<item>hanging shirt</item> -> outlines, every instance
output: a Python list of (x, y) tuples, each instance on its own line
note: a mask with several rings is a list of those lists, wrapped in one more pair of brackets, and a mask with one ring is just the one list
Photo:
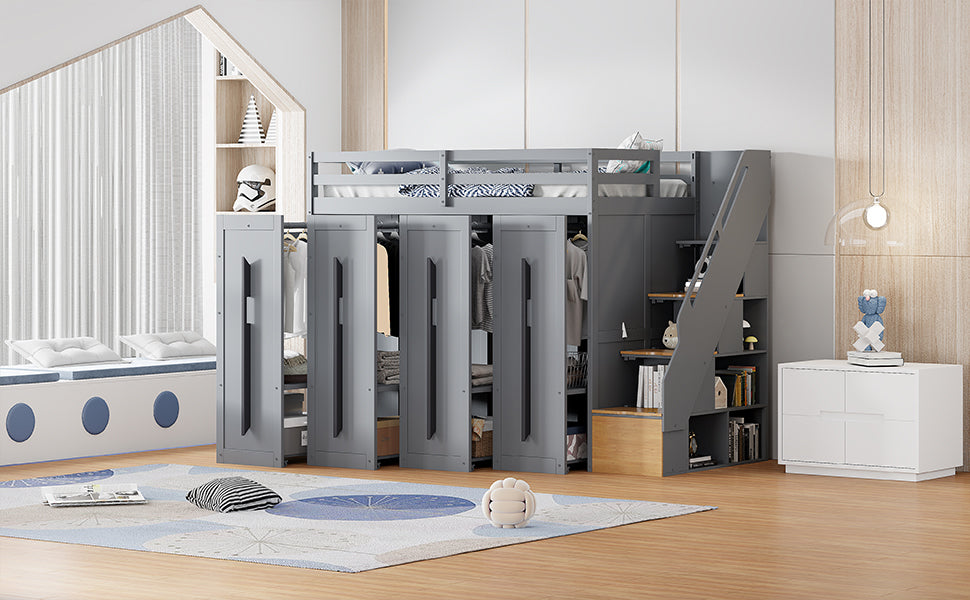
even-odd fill
[(377, 298), (377, 331), (387, 336), (391, 335), (390, 316), (389, 271), (389, 262), (387, 249), (378, 243), (376, 246), (376, 264), (377, 278), (376, 282)]
[(471, 250), (472, 276), (472, 329), (479, 329), (489, 332), (493, 332), (493, 282), (494, 278), (493, 267), (494, 248), (491, 243), (484, 246), (473, 246)]
[(284, 242), (283, 288), (284, 332), (296, 335), (302, 335), (307, 332), (306, 315), (306, 285), (308, 248), (305, 240), (299, 240), (294, 242)]
[(588, 299), (587, 282), (587, 254), (567, 240), (565, 265), (566, 277), (566, 344), (576, 346), (581, 344), (585, 301)]

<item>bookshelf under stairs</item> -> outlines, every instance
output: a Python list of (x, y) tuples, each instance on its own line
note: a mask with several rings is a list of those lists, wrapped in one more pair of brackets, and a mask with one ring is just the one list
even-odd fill
[[(636, 396), (623, 399), (625, 406), (601, 406), (592, 409), (592, 470), (645, 475), (672, 475), (768, 459), (772, 423), (769, 313), (767, 212), (770, 202), (770, 152), (749, 150), (738, 153), (733, 171), (724, 171), (730, 165), (698, 162), (698, 206), (694, 221), (694, 238), (674, 240), (669, 255), (652, 259), (669, 259), (671, 264), (693, 266), (693, 272), (678, 273), (676, 269), (660, 269), (648, 279), (654, 291), (647, 294), (645, 322), (649, 324), (647, 347), (621, 350), (633, 380), (645, 378)], [(666, 349), (661, 340), (670, 321), (677, 323), (677, 347)], [(744, 341), (751, 334), (759, 341)]]

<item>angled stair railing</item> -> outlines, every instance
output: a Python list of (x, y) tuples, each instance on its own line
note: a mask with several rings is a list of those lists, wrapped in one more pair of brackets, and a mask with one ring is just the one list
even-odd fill
[[(664, 474), (687, 471), (688, 420), (698, 399), (713, 398), (713, 381), (709, 385), (705, 374), (712, 371), (715, 351), (726, 320), (768, 212), (770, 201), (770, 155), (769, 151), (747, 150), (741, 154), (698, 261), (688, 288), (697, 292), (687, 294), (677, 316), (678, 344), (670, 360), (664, 382), (663, 430), (664, 434)], [(705, 259), (709, 259), (702, 286), (696, 288)]]

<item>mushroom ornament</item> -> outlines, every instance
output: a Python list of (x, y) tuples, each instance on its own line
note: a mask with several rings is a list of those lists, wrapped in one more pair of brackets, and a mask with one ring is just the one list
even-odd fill
[(485, 516), (495, 527), (506, 528), (519, 528), (524, 527), (535, 512), (535, 497), (527, 482), (510, 477), (495, 481), (484, 495), (482, 501), (482, 509)]
[(748, 350), (753, 350), (755, 349), (754, 344), (758, 342), (758, 339), (754, 336), (747, 336), (744, 340), (748, 345)]

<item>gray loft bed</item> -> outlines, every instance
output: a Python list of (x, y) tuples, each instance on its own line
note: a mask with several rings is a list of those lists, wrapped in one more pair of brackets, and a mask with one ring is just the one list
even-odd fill
[[(683, 169), (691, 174), (695, 155), (689, 152), (664, 153), (654, 150), (634, 150), (583, 148), (577, 149), (421, 151), (407, 150), (311, 154), (311, 214), (492, 214), (515, 215), (587, 215), (592, 212), (593, 198), (630, 198), (661, 197), (661, 183), (661, 165), (686, 163)], [(432, 163), (439, 167), (437, 174), (340, 174), (339, 165), (352, 162), (395, 162), (399, 161)], [(536, 184), (536, 194), (523, 197), (462, 197), (440, 193), (453, 184), (515, 184)], [(402, 184), (435, 184), (439, 192), (436, 197), (379, 196), (371, 192), (392, 189)], [(601, 173), (597, 170), (611, 160), (650, 161), (649, 171), (642, 173)], [(499, 167), (517, 167), (529, 171), (521, 173), (449, 173), (450, 167), (483, 166), (493, 170)], [(687, 182), (683, 196), (694, 197), (691, 175), (675, 173), (671, 171), (662, 178)], [(334, 194), (349, 189), (353, 195)]]
[[(747, 172), (746, 162), (767, 163), (767, 152), (670, 152), (606, 149), (345, 152), (310, 155), (311, 194), (306, 225), (309, 236), (307, 454), (309, 464), (376, 469), (376, 236), (383, 224), (393, 223), (400, 237), (400, 450), (401, 466), (462, 471), (472, 469), (470, 421), (470, 250), (473, 225), (487, 215), (495, 250), (495, 323), (491, 346), (495, 372), (492, 403), (494, 420), (493, 465), (496, 469), (564, 473), (568, 470), (565, 451), (567, 413), (579, 403), (589, 432), (592, 408), (627, 404), (636, 397), (636, 376), (619, 351), (646, 347), (659, 333), (650, 316), (647, 291), (678, 287), (694, 272), (696, 258), (678, 249), (677, 241), (707, 237), (716, 218), (728, 219), (735, 211), (721, 211), (730, 187)], [(229, 462), (280, 465), (262, 449), (261, 430), (278, 437), (279, 365), (274, 362), (280, 317), (272, 310), (252, 320), (241, 291), (247, 286), (259, 312), (279, 303), (279, 243), (284, 227), (281, 214), (220, 215), (220, 300), (226, 331), (252, 327), (253, 353), (263, 352), (259, 339), (274, 340), (263, 364), (254, 360), (245, 366), (243, 345), (226, 344), (221, 379), (220, 419), (230, 414), (234, 431), (240, 418), (253, 432), (222, 441), (218, 452)], [(589, 238), (587, 325), (588, 379), (584, 397), (566, 388), (564, 246), (578, 226)], [(440, 193), (451, 184), (525, 183), (570, 189), (567, 196), (465, 197)], [(437, 174), (362, 175), (338, 173), (344, 162), (424, 161), (440, 166)], [(651, 161), (646, 173), (601, 174), (596, 169), (611, 159)], [(733, 256), (719, 260), (742, 277), (758, 233), (741, 241)], [(523, 167), (524, 174), (452, 174), (448, 166)], [(252, 383), (251, 406), (242, 418), (231, 390), (242, 375)], [(393, 195), (399, 184), (436, 184), (437, 194), (428, 198)], [(664, 179), (685, 182), (686, 197), (660, 197)], [(690, 407), (671, 412), (670, 430), (685, 430)], [(721, 330), (726, 314), (710, 308), (700, 321)], [(240, 259), (253, 270), (244, 282)], [(356, 188), (350, 197), (333, 192), (348, 187)]]

